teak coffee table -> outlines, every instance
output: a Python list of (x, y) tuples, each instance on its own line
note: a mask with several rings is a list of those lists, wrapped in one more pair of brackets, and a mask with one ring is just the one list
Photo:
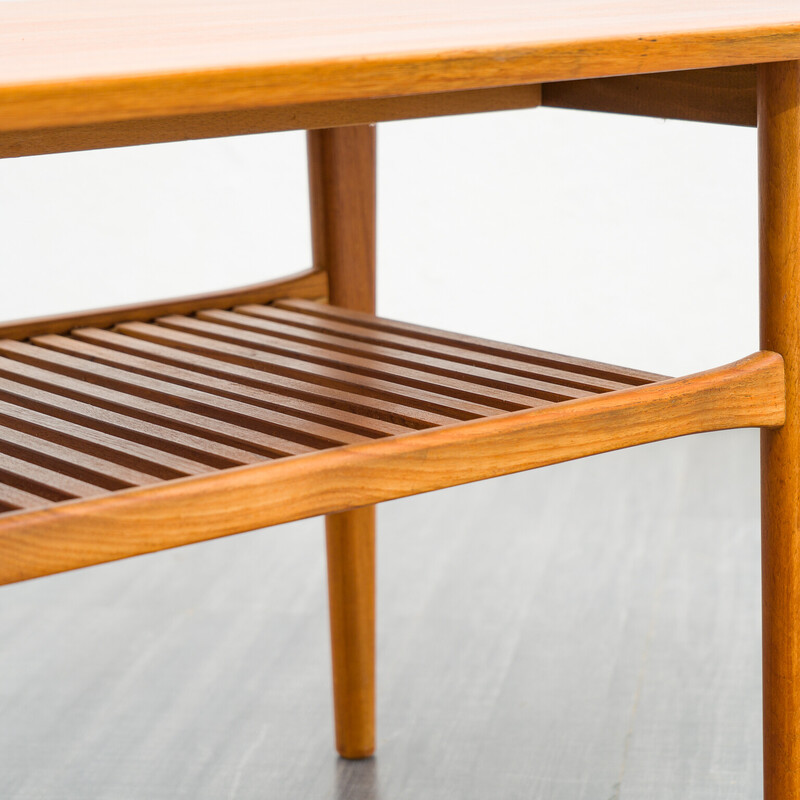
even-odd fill
[[(314, 267), (284, 279), (224, 292), (0, 325), (0, 582), (8, 583), (326, 513), (337, 748), (345, 758), (368, 757), (374, 747), (374, 503), (675, 436), (727, 428), (760, 427), (763, 432), (763, 643), (765, 795), (769, 800), (800, 798), (800, 116), (800, 6), (796, 0), (757, 3), (552, 0), (322, 2), (318, 0), (157, 0), (14, 0), (0, 3), (0, 155), (5, 157), (293, 129), (308, 129)], [(375, 122), (386, 120), (530, 107), (538, 104), (753, 126), (760, 132), (761, 350), (733, 364), (675, 379), (375, 317)]]

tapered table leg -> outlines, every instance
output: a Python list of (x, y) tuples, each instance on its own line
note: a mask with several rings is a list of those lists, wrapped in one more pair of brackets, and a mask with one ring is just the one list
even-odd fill
[(760, 213), (761, 347), (781, 353), (785, 361), (787, 401), (785, 425), (778, 429), (762, 431), (762, 540), (764, 772), (765, 800), (796, 800), (800, 795), (800, 312), (800, 61), (759, 65), (758, 106)]
[[(350, 309), (371, 312), (375, 311), (375, 129), (373, 125), (309, 131), (308, 143), (314, 263), (329, 272), (329, 302)], [(373, 506), (327, 516), (326, 526), (336, 739), (338, 753), (347, 758), (362, 758), (373, 754), (375, 743), (375, 516)]]

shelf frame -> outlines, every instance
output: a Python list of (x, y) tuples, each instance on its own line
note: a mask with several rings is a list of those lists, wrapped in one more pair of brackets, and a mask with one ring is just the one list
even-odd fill
[[(681, 378), (667, 379), (528, 409), (472, 419), (305, 454), (117, 491), (96, 497), (62, 502), (43, 509), (5, 513), (0, 519), (0, 585), (323, 514), (339, 512), (389, 500), (687, 434), (733, 428), (782, 426), (785, 418), (784, 360), (774, 352), (762, 351), (732, 364)], [(57, 322), (42, 320), (14, 327), (17, 334), (63, 327), (63, 317)], [(109, 311), (71, 318), (71, 323), (108, 321)]]

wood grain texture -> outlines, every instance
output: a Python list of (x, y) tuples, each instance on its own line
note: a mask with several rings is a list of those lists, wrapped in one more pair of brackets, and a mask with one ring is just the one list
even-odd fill
[[(176, 408), (191, 408), (220, 416), (265, 430), (318, 447), (362, 441), (369, 436), (339, 429), (322, 422), (308, 420), (302, 415), (286, 414), (276, 403), (268, 407), (250, 400), (260, 399), (259, 393), (246, 390), (240, 394), (224, 382), (208, 378), (203, 382), (201, 376), (173, 369), (159, 369), (157, 364), (95, 346), (69, 337), (57, 336), (43, 336), (30, 340), (35, 344), (64, 355), (65, 359), (56, 357), (59, 371), (76, 376), (86, 376), (91, 381), (175, 403)], [(29, 363), (34, 363), (41, 350), (35, 348), (33, 358), (24, 356)], [(208, 383), (216, 383), (217, 392), (209, 391)]]
[(217, 351), (212, 352), (213, 357), (200, 355), (192, 350), (200, 350), (200, 338), (142, 323), (129, 323), (117, 326), (116, 332), (76, 329), (72, 335), (79, 339), (97, 340), (101, 336), (104, 343), (122, 352), (145, 355), (157, 361), (180, 369), (187, 367), (199, 372), (201, 376), (219, 377), (235, 387), (251, 386), (278, 392), (284, 397), (283, 406), (294, 406), (295, 399), (305, 409), (319, 404), (327, 406), (326, 419), (331, 420), (339, 418), (338, 412), (357, 416), (362, 426), (394, 434), (406, 427), (418, 429), (449, 423), (460, 415), (441, 414), (416, 408), (401, 400), (394, 402), (367, 394), (336, 389), (329, 384), (303, 380), (276, 373), (257, 362), (251, 367), (232, 362), (233, 356)]
[(758, 96), (759, 132), (761, 343), (784, 355), (786, 374), (786, 422), (781, 428), (762, 433), (762, 538), (764, 753), (765, 800), (783, 800), (800, 797), (800, 248), (800, 63), (795, 61), (759, 68)]
[[(370, 374), (357, 374), (348, 369), (348, 365), (335, 366), (332, 359), (325, 365), (315, 358), (306, 359), (304, 347), (291, 350), (276, 343), (269, 351), (263, 347), (264, 339), (258, 339), (255, 347), (249, 346), (249, 337), (241, 337), (237, 343), (206, 335), (210, 332), (221, 333), (218, 328), (195, 318), (170, 316), (159, 319), (157, 326), (137, 323), (119, 325), (116, 330), (132, 335), (233, 363), (300, 380), (307, 384), (315, 384), (320, 398), (327, 393), (318, 387), (332, 388), (392, 403), (396, 406), (408, 406), (441, 415), (463, 419), (469, 419), (497, 412), (505, 406), (502, 400), (495, 405), (482, 402), (481, 390), (475, 386), (469, 394), (479, 400), (464, 399), (453, 393), (440, 392), (434, 377), (428, 377), (426, 382), (433, 390), (419, 388), (408, 382), (395, 381), (391, 369), (378, 370), (371, 361)], [(530, 398), (519, 398), (522, 407), (530, 406)]]
[(125, 406), (124, 397), (115, 403), (114, 396), (85, 389), (79, 382), (55, 385), (45, 372), (15, 364), (9, 371), (17, 380), (0, 377), (0, 396), (13, 406), (13, 418), (18, 425), (26, 417), (22, 409), (40, 412), (48, 419), (46, 430), (49, 436), (57, 436), (61, 420), (76, 423), (91, 431), (81, 438), (86, 443), (94, 442), (93, 431), (112, 434), (125, 442), (123, 451), (127, 456), (136, 452), (136, 447), (129, 447), (129, 443), (142, 444), (158, 451), (157, 462), (168, 470), (181, 465), (183, 457), (218, 469), (258, 462), (262, 458), (252, 452), (221, 443), (207, 437), (198, 436), (134, 416)]
[(468, 335), (390, 319), (352, 310), (345, 310), (333, 305), (313, 303), (300, 299), (286, 299), (273, 302), (279, 308), (299, 312), (310, 317), (343, 322), (370, 330), (399, 335), (416, 340), (430, 350), (433, 344), (438, 345), (453, 346), (463, 351), (476, 354), (476, 358), (490, 356), (493, 362), (512, 359), (537, 370), (541, 367), (560, 369), (567, 367), (572, 373), (608, 379), (633, 385), (639, 385), (661, 379), (665, 376), (570, 356), (566, 356), (508, 343), (500, 343)]
[[(342, 430), (369, 437), (398, 434), (408, 432), (405, 427), (381, 420), (363, 417), (357, 414), (305, 400), (300, 400), (277, 392), (232, 382), (228, 379), (217, 377), (217, 365), (213, 360), (195, 356), (187, 358), (187, 365), (202, 366), (199, 372), (157, 360), (130, 354), (124, 361), (126, 369), (239, 400), (244, 400), (282, 415), (288, 412), (301, 419), (307, 419), (326, 426), (332, 421)], [(80, 342), (103, 344), (86, 352), (99, 362), (113, 365), (120, 362), (120, 353), (162, 353), (168, 349), (110, 331), (89, 328), (75, 330), (70, 338), (56, 336), (59, 348), (68, 342), (73, 346)], [(261, 376), (261, 382), (269, 386), (269, 380)], [(37, 337), (36, 341), (41, 343), (44, 337)]]
[[(309, 131), (307, 137), (313, 264), (329, 275), (329, 300), (338, 306), (370, 314), (375, 313), (376, 229), (376, 130), (374, 125)], [(326, 519), (326, 535), (336, 748), (341, 756), (351, 759), (370, 757), (375, 749), (375, 639), (375, 508), (370, 506), (328, 515)]]
[(60, 465), (55, 469), (35, 463), (25, 458), (19, 458), (8, 452), (3, 452), (0, 458), (0, 474), (5, 480), (18, 488), (47, 498), (56, 502), (71, 498), (87, 498), (106, 493), (108, 490), (95, 483), (71, 475)]
[[(207, 413), (188, 410), (177, 401), (161, 396), (167, 403), (152, 399), (155, 395), (146, 391), (138, 391), (130, 385), (112, 389), (100, 382), (92, 382), (87, 373), (71, 372), (71, 366), (78, 367), (74, 362), (69, 365), (62, 359), (48, 356), (48, 350), (15, 342), (1, 342), (0, 346), (8, 358), (0, 358), (0, 374), (10, 380), (16, 379), (47, 391), (97, 407), (106, 409), (161, 426), (165, 430), (173, 429), (192, 435), (200, 442), (216, 441), (238, 450), (242, 449), (266, 458), (278, 457), (292, 453), (308, 452), (314, 448), (255, 430), (250, 426), (232, 423), (222, 415), (217, 416), (207, 405)], [(19, 349), (11, 350), (10, 345), (19, 345)], [(26, 363), (26, 357), (34, 363)]]
[[(334, 347), (341, 348), (346, 347), (351, 352), (363, 351), (374, 354), (378, 348), (397, 358), (401, 353), (439, 358), (450, 368), (467, 369), (471, 366), (495, 371), (503, 375), (513, 375), (529, 378), (531, 374), (530, 364), (507, 355), (489, 354), (437, 342), (377, 330), (357, 324), (358, 320), (347, 320), (346, 314), (340, 317), (328, 316), (321, 318), (277, 307), (273, 304), (240, 306), (233, 309), (237, 313), (280, 324), (274, 330), (282, 330), (285, 334), (303, 338), (308, 336), (307, 331), (312, 331), (323, 339), (330, 336)], [(618, 379), (614, 380), (587, 375), (537, 364), (536, 375), (541, 378), (550, 378), (555, 383), (592, 390), (614, 390), (626, 387), (631, 384)]]
[(753, 65), (702, 70), (690, 70), (666, 73), (558, 82), (547, 84), (542, 87), (542, 105), (546, 106), (735, 125), (756, 127), (756, 69)]
[[(51, 349), (67, 357), (44, 363), (56, 363), (59, 371), (97, 383), (173, 403), (176, 409), (186, 408), (226, 419), (314, 447), (328, 447), (332, 445), (358, 442), (371, 437), (361, 433), (355, 433), (308, 419), (304, 415), (286, 414), (276, 403), (266, 407), (260, 403), (249, 402), (257, 398), (259, 393), (246, 390), (239, 394), (223, 381), (216, 381), (218, 392), (211, 391), (207, 383), (216, 383), (212, 377), (202, 381), (201, 376), (170, 369), (162, 371), (150, 362), (131, 356), (122, 356), (118, 353), (64, 336), (40, 336), (31, 341), (43, 348)], [(30, 363), (36, 363), (40, 349), (33, 349), (33, 357), (27, 354), (23, 358)]]
[[(490, 371), (464, 367), (461, 371), (451, 365), (441, 367), (442, 361), (412, 354), (386, 359), (381, 357), (385, 353), (379, 348), (375, 348), (375, 355), (368, 353), (353, 355), (347, 352), (267, 334), (252, 329), (265, 324), (246, 316), (224, 311), (199, 312), (196, 318), (165, 317), (158, 320), (161, 325), (202, 332), (204, 338), (248, 346), (255, 350), (303, 359), (312, 364), (335, 369), (344, 368), (353, 373), (415, 387), (430, 392), (437, 392), (461, 398), (473, 403), (514, 410), (527, 406), (531, 397), (558, 401), (586, 395), (586, 390), (563, 386), (533, 378), (493, 377)], [(242, 327), (230, 323), (234, 320), (241, 322)], [(406, 361), (402, 365), (396, 361)]]
[(50, 503), (47, 499), (37, 495), (0, 482), (0, 506), (5, 510), (21, 510), (47, 507)]
[(327, 297), (327, 274), (319, 269), (311, 269), (286, 277), (244, 287), (158, 301), (152, 301), (109, 308), (67, 313), (59, 315), (0, 323), (0, 338), (13, 339), (23, 339), (38, 335), (63, 333), (77, 327), (106, 327), (122, 321), (147, 320), (166, 314), (188, 314), (204, 308), (230, 307), (247, 302), (263, 303), (284, 297), (295, 297), (318, 299)]
[(357, 363), (366, 358), (377, 363), (396, 365), (409, 374), (421, 369), (435, 376), (441, 386), (452, 381), (457, 384), (463, 379), (485, 388), (487, 398), (492, 396), (496, 390), (545, 398), (572, 399), (582, 395), (588, 390), (524, 374), (510, 375), (492, 365), (480, 366), (463, 361), (455, 362), (429, 354), (388, 347), (378, 342), (363, 343), (339, 336), (331, 331), (309, 331), (291, 324), (225, 310), (198, 311), (198, 318), (247, 331), (265, 335), (267, 341), (287, 340), (302, 345), (308, 354), (315, 353), (315, 359), (325, 360), (332, 357), (338, 363)]
[(135, 441), (127, 440), (113, 434), (38, 411), (26, 405), (19, 405), (0, 400), (0, 419), (5, 425), (49, 441), (67, 446), (73, 450), (101, 456), (161, 478), (168, 479), (211, 471), (209, 466)]
[(376, 128), (368, 125), (310, 131), (307, 135), (313, 259), (314, 267), (327, 273), (329, 277), (328, 297), (331, 304), (345, 309), (374, 314), (375, 308), (376, 210)]
[(355, 0), (331, 4), (313, 0), (237, 0), (228, 4), (215, 0), (117, 0), (101, 3), (96, 0), (37, 0), (33, 2), (8, 2), (0, 4), (0, 130), (22, 130), (134, 119), (505, 86), (582, 78), (712, 67), (790, 59), (800, 56), (800, 17), (795, 0), (773, 0), (760, 4), (710, 0), (700, 8), (691, 0), (658, 4), (643, 0), (621, 0), (612, 6), (601, 0), (545, 0), (538, 2), (464, 0), (455, 10), (451, 0), (380, 0), (367, 7)]
[(541, 97), (540, 85), (527, 85), (347, 101), (312, 103), (228, 112), (217, 112), (108, 122), (95, 124), (16, 131), (0, 131), (0, 158), (16, 157), (65, 152), (292, 130), (305, 130), (366, 124), (389, 121), (538, 107)]
[(154, 476), (118, 463), (112, 459), (105, 458), (60, 444), (43, 437), (19, 430), (16, 425), (0, 425), (0, 466), (7, 456), (17, 456), (38, 465), (42, 465), (59, 473), (76, 477), (111, 490), (155, 483), (158, 479)]
[(375, 658), (376, 619), (375, 602), (376, 558), (376, 510), (374, 504), (365, 507), (326, 515), (326, 550), (328, 569), (328, 590), (334, 700), (335, 738), (337, 750), (344, 758), (359, 759), (371, 756), (375, 750)]
[(765, 350), (733, 364), (691, 376), (558, 404), (305, 455), (118, 492), (95, 500), (64, 504), (41, 511), (7, 514), (0, 519), (0, 583), (8, 583), (306, 517), (361, 507), (374, 503), (690, 433), (740, 427), (777, 427), (785, 420), (783, 359)]

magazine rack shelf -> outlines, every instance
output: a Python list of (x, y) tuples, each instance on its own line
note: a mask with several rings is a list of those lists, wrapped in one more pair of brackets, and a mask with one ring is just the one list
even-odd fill
[(307, 299), (286, 298), (157, 316), (148, 320), (122, 319), (106, 327), (78, 325), (66, 332), (48, 333), (65, 325), (43, 320), (28, 326), (45, 332), (0, 340), (0, 553), (0, 582), (10, 582), (317, 514), (333, 512), (671, 436), (726, 427), (777, 425), (783, 421), (783, 363), (778, 354), (762, 352), (723, 368), (680, 380), (389, 320)]

